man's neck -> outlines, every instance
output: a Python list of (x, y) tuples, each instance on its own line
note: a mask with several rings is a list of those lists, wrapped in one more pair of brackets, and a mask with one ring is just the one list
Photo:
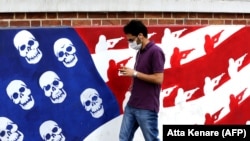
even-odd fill
[(145, 38), (142, 44), (142, 48), (143, 50), (150, 41), (149, 39)]

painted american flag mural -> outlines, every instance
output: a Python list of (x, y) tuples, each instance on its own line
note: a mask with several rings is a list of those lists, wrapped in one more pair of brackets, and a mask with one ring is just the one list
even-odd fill
[[(0, 29), (0, 95), (0, 141), (27, 141), (34, 140), (49, 141), (53, 140), (70, 141), (100, 141), (105, 140), (114, 141), (118, 140), (118, 135), (123, 112), (123, 108), (130, 95), (129, 90), (131, 78), (119, 77), (118, 68), (122, 65), (133, 67), (136, 52), (129, 47), (121, 26), (110, 26), (108, 27), (73, 27), (51, 28), (30, 28)], [(248, 111), (250, 104), (250, 72), (250, 27), (243, 25), (212, 25), (210, 26), (149, 26), (149, 38), (161, 47), (166, 54), (165, 77), (161, 94), (161, 104), (159, 116), (160, 139), (162, 135), (162, 124), (168, 124), (180, 125), (185, 124), (198, 125), (215, 124), (250, 124), (250, 115)], [(139, 129), (134, 140), (143, 140)]]

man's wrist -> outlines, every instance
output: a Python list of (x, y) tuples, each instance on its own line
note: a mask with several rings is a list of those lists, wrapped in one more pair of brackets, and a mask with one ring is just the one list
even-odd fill
[(137, 73), (139, 73), (135, 70), (134, 69), (133, 76), (133, 77), (137, 77)]

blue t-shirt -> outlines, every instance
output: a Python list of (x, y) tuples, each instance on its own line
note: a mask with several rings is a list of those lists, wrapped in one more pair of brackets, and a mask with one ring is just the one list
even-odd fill
[[(147, 110), (151, 110), (155, 112), (159, 112), (159, 98), (161, 87), (161, 85), (147, 82), (142, 80), (135, 77), (133, 81), (133, 84), (130, 98), (128, 102), (128, 105), (135, 108), (143, 109)], [(135, 69), (136, 70), (143, 73), (148, 74), (159, 73), (164, 72), (165, 55), (161, 48), (157, 46), (154, 42), (150, 41), (143, 50), (139, 50), (136, 56)]]

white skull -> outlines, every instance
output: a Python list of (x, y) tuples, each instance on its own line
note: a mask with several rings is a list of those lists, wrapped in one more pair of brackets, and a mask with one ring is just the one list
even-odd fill
[(7, 94), (12, 101), (16, 104), (20, 105), (22, 109), (27, 110), (31, 109), (34, 105), (35, 102), (32, 95), (31, 96), (31, 91), (23, 81), (19, 80), (12, 80), (8, 85), (6, 89)]
[(85, 110), (91, 113), (92, 117), (97, 118), (101, 117), (104, 113), (104, 109), (103, 107), (102, 100), (99, 95), (99, 94), (95, 89), (91, 88), (88, 88), (86, 89), (81, 93), (80, 98), (82, 104), (85, 108)]
[(0, 141), (23, 141), (24, 137), (23, 133), (18, 130), (18, 128), (17, 124), (14, 123), (9, 119), (5, 117), (0, 117)]
[(15, 35), (14, 40), (14, 45), (19, 52), (20, 56), (25, 58), (28, 63), (31, 64), (35, 64), (39, 62), (42, 57), (42, 53), (39, 49), (39, 44), (37, 40), (35, 38), (30, 32), (26, 30), (22, 30)]
[(48, 121), (43, 122), (40, 127), (39, 129), (41, 138), (45, 141), (65, 141), (65, 137), (62, 132), (62, 130), (58, 125), (57, 123), (51, 120), (46, 120)]
[(39, 84), (40, 86), (44, 91), (45, 96), (49, 97), (53, 104), (54, 103), (62, 103), (65, 99), (67, 95), (67, 94), (63, 88), (64, 84), (63, 83), (60, 79), (59, 77), (55, 72), (51, 71), (46, 71), (40, 76), (39, 80)]
[(76, 53), (76, 49), (73, 44), (69, 39), (65, 38), (61, 38), (57, 40), (54, 44), (54, 52), (55, 56), (59, 59), (57, 60), (61, 62), (67, 67), (71, 67), (75, 66), (76, 62), (77, 64), (78, 59), (75, 53)]

